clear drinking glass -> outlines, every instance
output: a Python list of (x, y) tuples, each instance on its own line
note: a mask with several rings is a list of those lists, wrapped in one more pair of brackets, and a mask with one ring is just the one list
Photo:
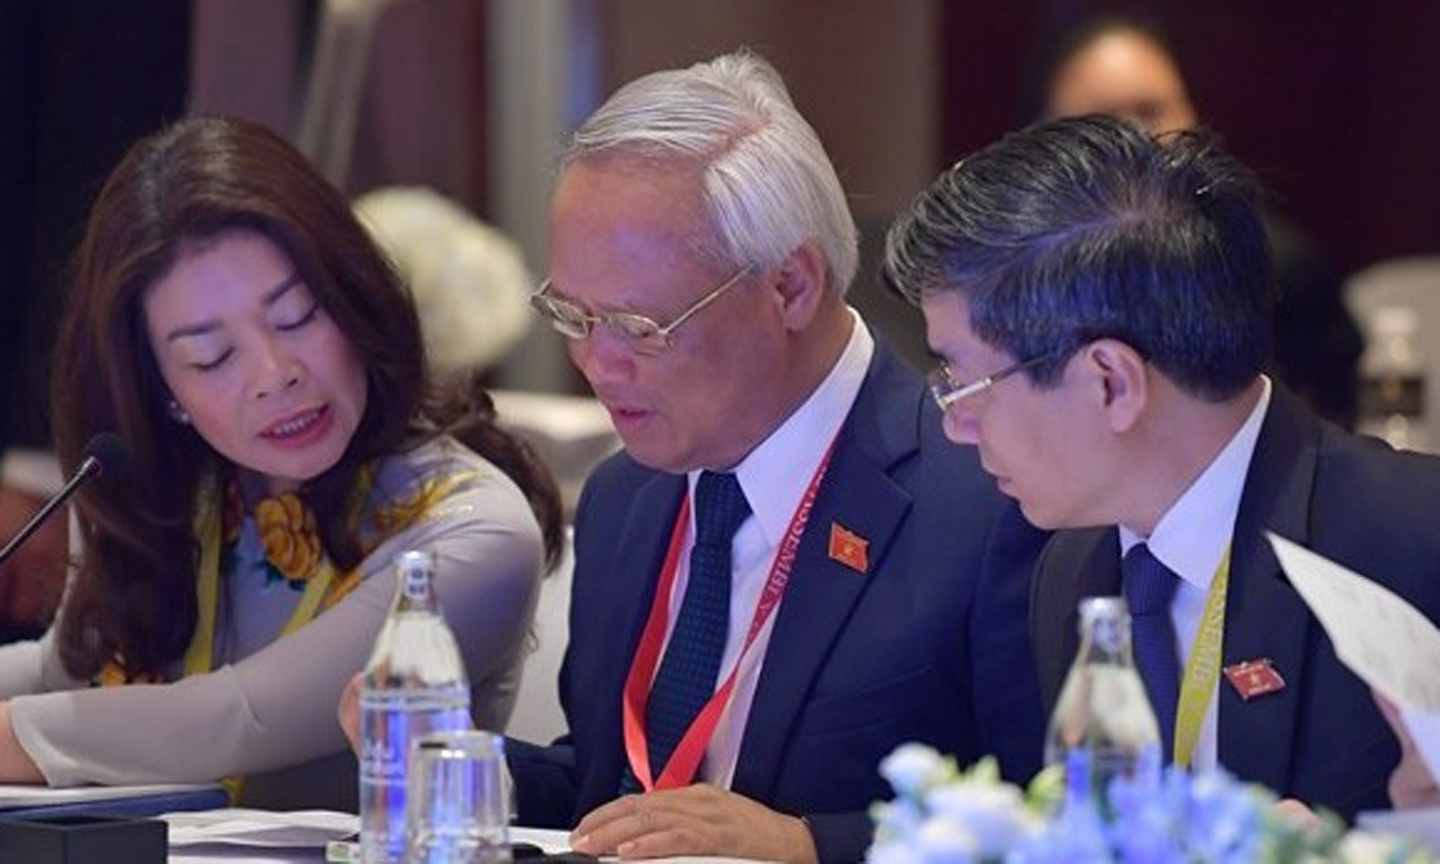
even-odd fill
[(470, 730), (429, 733), (416, 738), (410, 752), (406, 830), (406, 864), (491, 864), (511, 861), (508, 831), (510, 815), (510, 791), (504, 756), (503, 737), (489, 732)]

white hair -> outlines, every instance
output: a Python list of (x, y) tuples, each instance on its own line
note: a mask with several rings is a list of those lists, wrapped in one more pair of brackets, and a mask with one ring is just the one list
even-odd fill
[(833, 289), (841, 295), (847, 291), (857, 272), (857, 231), (837, 174), (814, 130), (797, 111), (778, 72), (760, 56), (743, 49), (688, 68), (650, 73), (622, 87), (585, 121), (561, 156), (561, 166), (592, 157), (616, 155), (701, 164), (704, 202), (720, 246), (716, 254), (736, 265), (775, 266), (806, 242), (816, 242), (826, 260)]

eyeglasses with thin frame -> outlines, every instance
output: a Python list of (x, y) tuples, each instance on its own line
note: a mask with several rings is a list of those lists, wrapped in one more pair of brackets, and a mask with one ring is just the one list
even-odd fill
[(1006, 378), (1052, 359), (1059, 355), (1059, 350), (1052, 350), (1013, 364), (980, 379), (967, 383), (962, 383), (955, 380), (947, 363), (942, 363), (927, 375), (927, 382), (931, 393), (942, 413), (946, 412), (949, 408), (964, 399), (972, 397), (986, 390)]
[(753, 273), (755, 268), (748, 266), (742, 268), (704, 295), (667, 324), (662, 325), (646, 315), (629, 312), (607, 312), (590, 314), (575, 302), (552, 293), (553, 283), (549, 278), (530, 296), (530, 303), (551, 325), (556, 331), (571, 339), (583, 339), (590, 336), (595, 325), (602, 324), (607, 326), (638, 354), (653, 355), (661, 353), (671, 346), (673, 332), (685, 322), (716, 300), (745, 276)]

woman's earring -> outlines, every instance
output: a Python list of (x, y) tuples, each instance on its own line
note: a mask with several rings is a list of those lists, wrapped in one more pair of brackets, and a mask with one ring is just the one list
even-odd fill
[(191, 421), (189, 416), (174, 397), (170, 397), (167, 403), (167, 412), (172, 420), (183, 425), (189, 425)]

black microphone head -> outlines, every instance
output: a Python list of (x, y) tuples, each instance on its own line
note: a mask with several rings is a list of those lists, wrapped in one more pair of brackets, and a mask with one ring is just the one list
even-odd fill
[(100, 473), (117, 471), (123, 467), (128, 458), (128, 449), (122, 438), (116, 433), (107, 431), (98, 433), (89, 439), (82, 453), (82, 465), (89, 460), (94, 460)]

